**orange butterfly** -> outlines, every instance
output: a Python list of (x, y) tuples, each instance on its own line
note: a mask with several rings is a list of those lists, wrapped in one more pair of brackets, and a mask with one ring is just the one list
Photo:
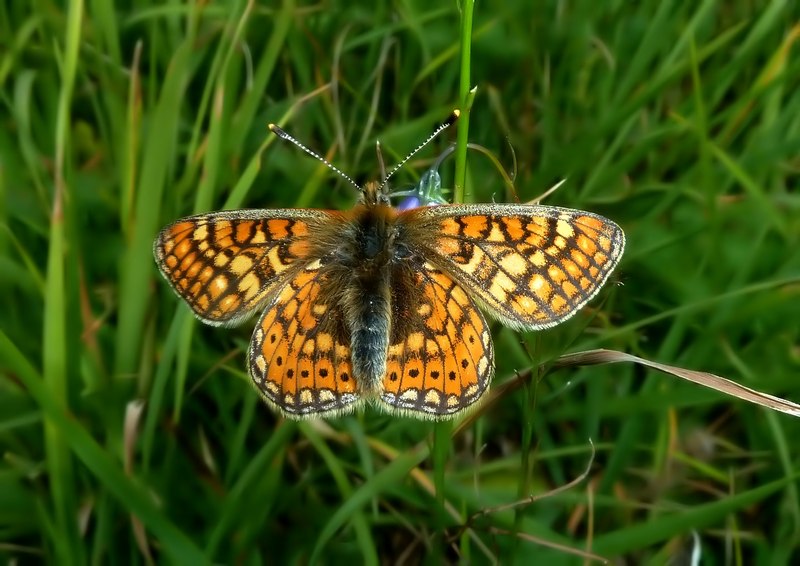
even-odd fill
[[(255, 385), (268, 404), (290, 419), (328, 417), (351, 412), (370, 400), (390, 412), (429, 419), (452, 419), (474, 404), (486, 393), (494, 371), (493, 345), (487, 322), (477, 307), (508, 326), (525, 331), (549, 328), (567, 319), (594, 297), (618, 262), (625, 246), (624, 234), (616, 224), (594, 213), (547, 206), (510, 204), (456, 204), (397, 210), (390, 205), (385, 182), (360, 188), (360, 202), (348, 212), (307, 209), (232, 210), (186, 217), (163, 229), (154, 243), (154, 254), (161, 273), (202, 322), (214, 325), (235, 325), (262, 309), (248, 352), (249, 372)], [(313, 153), (281, 130), (271, 126), (274, 132)], [(455, 120), (457, 113), (433, 135)]]

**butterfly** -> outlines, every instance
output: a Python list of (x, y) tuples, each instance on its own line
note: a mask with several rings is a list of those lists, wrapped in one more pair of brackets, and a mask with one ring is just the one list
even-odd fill
[[(369, 183), (359, 189), (359, 202), (349, 211), (286, 208), (222, 211), (186, 217), (162, 229), (154, 243), (154, 256), (161, 273), (202, 322), (213, 325), (235, 325), (261, 311), (247, 354), (249, 373), (256, 388), (271, 407), (291, 419), (331, 417), (349, 413), (369, 402), (391, 413), (430, 419), (453, 419), (476, 405), (488, 389), (495, 369), (493, 342), (484, 313), (517, 330), (542, 330), (569, 318), (595, 296), (623, 255), (625, 233), (614, 222), (591, 212), (541, 205), (503, 204), (443, 204), (402, 210), (392, 207), (385, 177), (383, 184)], [(316, 156), (279, 128), (271, 126), (274, 132)]]

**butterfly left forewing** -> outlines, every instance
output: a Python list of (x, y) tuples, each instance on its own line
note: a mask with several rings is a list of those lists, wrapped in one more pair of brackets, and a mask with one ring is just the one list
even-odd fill
[(531, 330), (551, 327), (569, 318), (595, 296), (621, 258), (625, 243), (624, 233), (615, 223), (596, 214), (577, 210), (535, 205), (495, 204), (441, 206), (412, 210), (402, 214), (401, 219), (411, 239), (420, 242), (430, 261), (449, 273), (471, 293), (494, 316), (509, 326)]

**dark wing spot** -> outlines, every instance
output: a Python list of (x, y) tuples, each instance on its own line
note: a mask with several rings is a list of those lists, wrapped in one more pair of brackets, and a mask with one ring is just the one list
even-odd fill
[(328, 370), (324, 368), (323, 368), (319, 370), (319, 375), (324, 378), (328, 376)]
[(294, 377), (294, 370), (292, 369), (288, 369), (286, 373), (286, 376), (291, 379), (292, 378)]
[(398, 377), (396, 372), (392, 371), (390, 375), (390, 380), (393, 381), (397, 381)]
[(280, 366), (283, 364), (283, 360), (281, 356), (278, 356), (276, 359), (276, 363), (279, 367)]
[(432, 373), (430, 374), (433, 379), (436, 379), (440, 376), (440, 372), (435, 370), (430, 372)]
[(465, 358), (464, 360), (463, 358), (461, 362), (462, 368), (466, 369), (469, 365), (469, 363), (467, 359)]
[(450, 371), (448, 375), (449, 379), (451, 380), (455, 380), (456, 378), (456, 374), (454, 371)]
[(411, 369), (409, 372), (410, 377), (414, 378), (418, 377), (419, 373), (419, 370), (417, 369)]
[(349, 377), (347, 373), (345, 372), (343, 372), (340, 377), (341, 381), (343, 382), (347, 382), (349, 379)]
[(301, 372), (301, 376), (302, 378), (306, 378), (310, 375), (309, 374), (308, 370), (302, 370)]

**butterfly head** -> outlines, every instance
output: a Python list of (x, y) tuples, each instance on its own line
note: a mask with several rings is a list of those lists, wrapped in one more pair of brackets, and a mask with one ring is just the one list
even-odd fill
[(360, 199), (363, 204), (369, 206), (374, 206), (379, 205), (390, 206), (390, 199), (385, 184), (380, 184), (376, 182), (369, 182), (360, 188)]

